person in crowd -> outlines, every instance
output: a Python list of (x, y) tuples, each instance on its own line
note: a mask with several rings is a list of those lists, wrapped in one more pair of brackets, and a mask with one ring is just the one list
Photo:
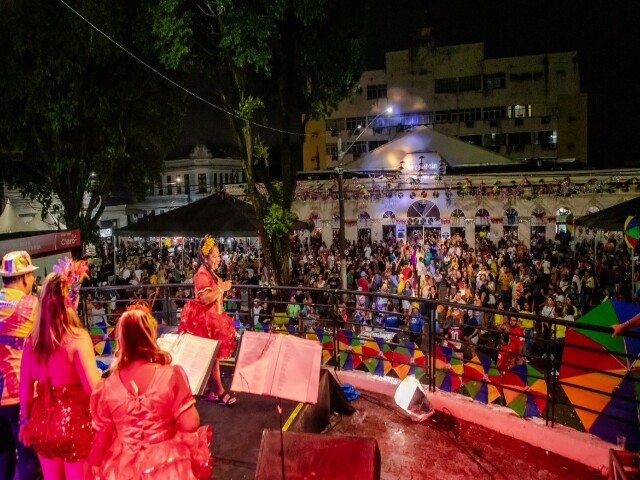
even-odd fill
[(289, 302), (286, 307), (287, 316), (289, 320), (288, 323), (291, 325), (298, 325), (298, 321), (302, 322), (299, 317), (301, 310), (301, 305), (297, 301), (295, 295), (290, 295)]
[(417, 302), (412, 302), (412, 309), (411, 313), (409, 317), (407, 326), (409, 331), (409, 340), (416, 344), (420, 347), (422, 343), (423, 336), (425, 332), (425, 321), (423, 317), (420, 313), (420, 304)]
[(95, 478), (103, 480), (153, 479), (188, 479), (207, 480), (211, 477), (212, 463), (210, 448), (212, 433), (210, 426), (200, 426), (200, 420), (185, 372), (180, 366), (171, 366), (171, 355), (160, 350), (156, 343), (157, 323), (145, 306), (134, 305), (120, 317), (116, 329), (118, 347), (110, 375), (99, 382), (91, 397), (91, 412), (96, 435), (89, 460)]
[(3, 282), (3, 287), (0, 291), (0, 377), (2, 384), (0, 391), (0, 480), (14, 480), (16, 469), (19, 479), (36, 480), (43, 478), (36, 452), (19, 440), (20, 420), (19, 391), (20, 379), (20, 365), (23, 353), (24, 341), (34, 325), (38, 306), (37, 298), (31, 294), (35, 279), (34, 272), (38, 267), (34, 266), (28, 253), (24, 251), (15, 251), (6, 254), (3, 258), (0, 272)]
[(212, 390), (205, 396), (205, 400), (215, 402), (223, 406), (230, 406), (236, 403), (236, 397), (226, 391), (222, 383), (219, 360), (230, 356), (235, 347), (236, 330), (233, 324), (233, 320), (224, 312), (222, 306), (225, 294), (231, 287), (231, 283), (228, 279), (224, 281), (215, 273), (219, 266), (221, 258), (219, 249), (213, 237), (207, 235), (203, 238), (200, 248), (201, 259), (202, 263), (194, 277), (194, 286), (197, 300), (185, 302), (181, 315), (178, 331), (216, 340), (220, 342), (217, 358), (213, 365), (211, 374)]
[(26, 342), (21, 364), (20, 395), (20, 440), (26, 445), (32, 445), (39, 457), (45, 479), (66, 479), (81, 480), (89, 477), (87, 459), (93, 438), (89, 405), (90, 396), (100, 377), (91, 340), (88, 333), (82, 326), (77, 314), (78, 289), (81, 279), (89, 272), (85, 262), (76, 262), (67, 257), (54, 267), (54, 271), (46, 277), (42, 289), (36, 321)]
[[(522, 317), (520, 321), (521, 326), (523, 330), (524, 336), (523, 350), (522, 353), (527, 360), (531, 353), (534, 341), (534, 320), (529, 318)], [(533, 315), (529, 302), (525, 300), (521, 309), (520, 308), (520, 313), (524, 314)]]
[(512, 367), (520, 363), (520, 355), (522, 351), (523, 341), (523, 331), (516, 316), (517, 310), (513, 307), (508, 310), (508, 318), (507, 327), (501, 335), (498, 350), (498, 355), (496, 365), (499, 371), (503, 374)]
[[(566, 331), (566, 325), (557, 323), (554, 323), (551, 328), (553, 341), (552, 365), (553, 365), (552, 373), (557, 376), (559, 372), (562, 360)], [(563, 317), (563, 309), (562, 305), (556, 305), (555, 310), (555, 316), (556, 320), (574, 321), (570, 316)]]

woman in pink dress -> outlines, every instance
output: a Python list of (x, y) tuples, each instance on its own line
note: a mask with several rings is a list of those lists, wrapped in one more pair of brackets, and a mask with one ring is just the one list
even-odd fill
[(89, 460), (94, 476), (98, 480), (178, 479), (183, 480), (210, 479), (212, 467), (212, 460), (209, 448), (212, 435), (210, 426), (199, 427), (199, 417), (184, 371), (180, 366), (170, 366), (171, 356), (156, 345), (157, 324), (146, 307), (134, 306), (120, 317), (116, 329), (117, 348), (110, 376), (100, 381), (91, 396), (91, 410), (96, 437)]
[(222, 281), (215, 273), (219, 266), (221, 258), (219, 249), (212, 237), (206, 235), (202, 242), (200, 252), (203, 259), (203, 263), (194, 276), (194, 288), (197, 301), (187, 301), (182, 310), (178, 332), (183, 332), (202, 337), (214, 339), (220, 342), (219, 350), (211, 372), (213, 390), (205, 399), (227, 407), (236, 403), (236, 397), (225, 391), (221, 380), (219, 360), (230, 357), (235, 347), (236, 330), (231, 319), (222, 308), (225, 293), (230, 290), (231, 284), (230, 280)]
[(47, 277), (42, 288), (36, 321), (25, 345), (21, 366), (20, 397), (20, 430), (19, 437), (24, 444), (33, 446), (40, 460), (45, 479), (81, 479), (88, 478), (87, 458), (93, 437), (89, 404), (90, 394), (100, 379), (92, 343), (87, 331), (83, 329), (77, 314), (77, 288), (81, 279), (88, 270), (85, 262), (74, 262), (68, 258), (61, 261)]

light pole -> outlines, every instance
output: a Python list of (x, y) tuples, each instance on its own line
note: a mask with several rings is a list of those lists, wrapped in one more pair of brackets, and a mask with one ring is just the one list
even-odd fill
[(355, 139), (351, 143), (347, 145), (346, 149), (338, 153), (339, 165), (334, 169), (337, 175), (338, 189), (339, 213), (339, 239), (340, 251), (341, 285), (342, 289), (347, 289), (346, 245), (345, 226), (344, 186), (344, 169), (343, 158), (370, 126), (381, 116), (385, 114), (389, 114), (393, 112), (392, 107), (388, 107), (384, 111), (378, 114), (363, 128)]

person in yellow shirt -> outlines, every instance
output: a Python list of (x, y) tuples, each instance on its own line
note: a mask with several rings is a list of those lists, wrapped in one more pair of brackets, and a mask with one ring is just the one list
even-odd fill
[[(566, 332), (566, 325), (555, 323), (551, 325), (552, 339), (554, 340), (553, 345), (553, 368), (552, 372), (554, 375), (558, 375), (561, 364)], [(572, 320), (572, 318), (567, 317), (563, 318), (562, 313), (562, 306), (558, 305), (555, 308), (555, 320)]]
[[(523, 355), (527, 361), (531, 353), (532, 348), (534, 341), (534, 320), (532, 319), (521, 317), (520, 322), (523, 329), (524, 335)], [(525, 301), (523, 307), (519, 312), (523, 314), (533, 315), (533, 312), (531, 310), (529, 302)]]

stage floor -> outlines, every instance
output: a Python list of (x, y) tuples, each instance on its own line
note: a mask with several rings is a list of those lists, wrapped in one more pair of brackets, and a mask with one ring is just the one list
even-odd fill
[[(542, 479), (546, 480), (575, 479), (594, 480), (603, 478), (600, 474), (580, 464), (487, 429), (460, 421), (453, 422), (451, 418), (437, 412), (425, 425), (418, 425), (399, 414), (391, 397), (364, 392), (352, 404), (357, 410), (352, 416), (332, 416), (332, 424), (324, 434), (372, 437), (377, 440), (380, 449), (383, 480), (438, 478), (455, 479)], [(197, 407), (203, 424), (211, 424), (214, 431), (212, 451), (214, 457), (213, 480), (247, 480), (254, 479), (263, 429), (278, 429), (280, 424), (276, 399), (246, 394), (238, 394), (238, 403), (232, 407), (224, 407), (198, 400)], [(283, 422), (287, 421), (298, 404), (284, 401)], [(230, 384), (231, 367), (223, 367), (225, 386)]]

